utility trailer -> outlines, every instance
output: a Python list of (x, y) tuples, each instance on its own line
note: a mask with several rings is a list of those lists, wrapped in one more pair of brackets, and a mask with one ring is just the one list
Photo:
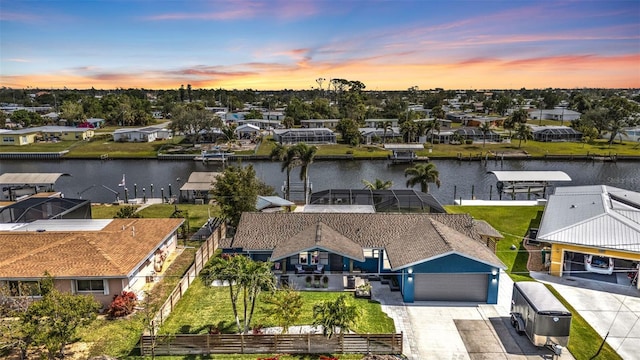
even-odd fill
[(516, 282), (513, 289), (511, 311), (511, 324), (519, 334), (526, 334), (533, 344), (539, 347), (547, 347), (559, 355), (564, 347), (568, 345), (572, 315), (556, 297), (542, 283), (534, 282)]

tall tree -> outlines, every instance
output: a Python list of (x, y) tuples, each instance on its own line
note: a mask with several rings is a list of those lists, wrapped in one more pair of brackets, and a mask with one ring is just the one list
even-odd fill
[(281, 161), (281, 171), (286, 171), (286, 184), (285, 199), (290, 200), (290, 174), (292, 169), (298, 166), (298, 160), (296, 152), (294, 148), (290, 147), (281, 144), (277, 144), (271, 151), (270, 158), (273, 160)]
[(237, 225), (243, 212), (247, 212), (256, 211), (256, 206), (259, 184), (255, 171), (251, 164), (245, 167), (239, 166), (229, 166), (217, 177), (212, 192), (213, 196), (219, 204), (222, 216), (229, 220), (230, 225), (235, 228)]
[(352, 119), (345, 118), (339, 121), (336, 127), (336, 130), (341, 133), (342, 141), (352, 146), (357, 146), (360, 141), (360, 135), (361, 135), (359, 131), (357, 122)]
[(616, 137), (620, 136), (620, 143), (622, 143), (622, 137), (623, 135), (627, 135), (627, 131), (623, 128), (627, 126), (625, 120), (621, 119), (617, 119), (615, 120), (610, 121), (608, 130), (609, 130), (610, 137), (608, 142), (609, 146), (610, 147), (615, 140)]
[(400, 130), (406, 142), (413, 142), (416, 134), (418, 130), (416, 125), (417, 124), (412, 121), (404, 121), (400, 126)]
[(527, 140), (533, 139), (533, 134), (531, 129), (528, 125), (519, 123), (521, 124), (516, 125), (514, 137), (518, 139), (519, 139), (519, 144), (518, 148), (520, 148), (523, 140), (527, 143)]
[(304, 184), (303, 186), (304, 190), (305, 202), (306, 204), (308, 197), (308, 171), (309, 167), (313, 162), (315, 158), (317, 151), (318, 150), (316, 146), (310, 146), (303, 142), (301, 142), (294, 146), (295, 151), (301, 168), (300, 173), (300, 180), (302, 180)]
[(392, 130), (392, 121), (390, 120), (386, 120), (377, 124), (378, 128), (383, 128), (383, 143), (386, 143), (386, 135), (389, 130)]
[(483, 134), (483, 147), (485, 147), (486, 141), (486, 135), (491, 132), (491, 126), (489, 122), (483, 122), (483, 123), (479, 128), (480, 130)]
[[(228, 283), (229, 293), (235, 320), (239, 333), (248, 333), (252, 320), (257, 298), (263, 290), (272, 291), (276, 288), (273, 276), (271, 272), (271, 262), (266, 262), (254, 261), (246, 256), (239, 254), (237, 255), (231, 255), (215, 256), (209, 261), (200, 274), (201, 279), (207, 284), (211, 284), (213, 280), (219, 280)], [(243, 320), (241, 325), (239, 308), (241, 300)]]
[(417, 164), (412, 167), (405, 169), (405, 177), (410, 176), (406, 183), (406, 187), (412, 187), (419, 183), (422, 192), (427, 193), (429, 192), (429, 183), (435, 183), (438, 188), (442, 185), (439, 176), (439, 172), (437, 169), (435, 164), (431, 163), (424, 163), (422, 164)]

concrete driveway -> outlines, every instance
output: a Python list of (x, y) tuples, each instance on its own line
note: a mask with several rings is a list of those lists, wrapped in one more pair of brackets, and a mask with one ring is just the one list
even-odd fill
[(638, 359), (640, 352), (640, 291), (634, 287), (568, 276), (560, 278), (541, 273), (531, 273), (532, 277), (542, 282), (550, 283), (603, 338), (609, 332), (607, 342), (619, 355), (628, 360)]
[[(551, 359), (553, 355), (550, 350), (533, 346), (527, 337), (518, 335), (510, 324), (510, 317), (509, 313), (513, 283), (506, 274), (501, 274), (498, 305), (464, 303), (422, 302), (403, 304), (399, 293), (391, 293), (386, 286), (373, 283), (373, 294), (375, 299), (381, 301), (383, 310), (393, 317), (398, 331), (402, 331), (404, 335), (404, 354), (410, 359), (421, 360), (425, 359), (448, 360), (508, 360), (518, 360)], [(566, 360), (575, 359), (566, 350), (559, 359)]]

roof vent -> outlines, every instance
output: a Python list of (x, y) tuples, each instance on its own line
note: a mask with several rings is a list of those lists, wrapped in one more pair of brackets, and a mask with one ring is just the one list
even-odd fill
[(578, 207), (574, 204), (573, 204), (569, 207), (571, 208), (573, 208), (571, 209)]
[(47, 231), (44, 229), (38, 229), (35, 231), (41, 233)]

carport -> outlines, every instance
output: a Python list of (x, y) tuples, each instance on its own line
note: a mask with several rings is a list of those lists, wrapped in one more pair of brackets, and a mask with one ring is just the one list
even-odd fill
[[(640, 193), (614, 187), (601, 185), (601, 186), (556, 187), (555, 194), (550, 196), (542, 218), (537, 238), (538, 241), (551, 244), (550, 274), (557, 276), (570, 275), (615, 283), (629, 285), (627, 275), (640, 261)], [(614, 258), (614, 274), (609, 276), (587, 272), (584, 267), (584, 254)], [(636, 287), (640, 290), (640, 284), (636, 283)]]

